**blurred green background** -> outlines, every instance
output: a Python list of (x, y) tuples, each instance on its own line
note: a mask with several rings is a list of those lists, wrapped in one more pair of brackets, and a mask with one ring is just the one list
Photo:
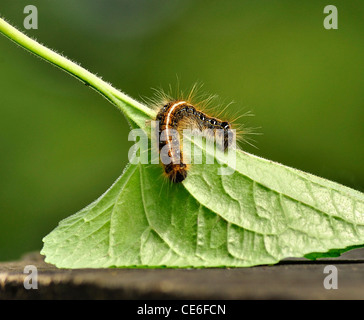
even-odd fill
[[(151, 87), (174, 85), (178, 75), (182, 88), (188, 88), (196, 81), (203, 82), (205, 92), (217, 94), (226, 101), (234, 100), (233, 109), (242, 113), (250, 109), (256, 117), (241, 119), (264, 134), (256, 138), (257, 149), (244, 145), (248, 152), (333, 180), (359, 190), (364, 191), (363, 144), (364, 125), (364, 1), (351, 0), (330, 2), (324, 1), (224, 1), (150, 0), (116, 1), (79, 0), (45, 1), (1, 0), (0, 14), (23, 31), (24, 7), (29, 4), (37, 5), (39, 18), (38, 30), (30, 30), (26, 33), (99, 75), (136, 99), (152, 95)], [(19, 258), (23, 253), (42, 248), (41, 239), (57, 225), (58, 221), (78, 211), (103, 193), (121, 173), (126, 164), (129, 146), (127, 124), (122, 114), (99, 95), (75, 79), (19, 48), (4, 37), (0, 38), (0, 261)], [(338, 30), (327, 30), (323, 28), (324, 6), (334, 4), (338, 9)]]

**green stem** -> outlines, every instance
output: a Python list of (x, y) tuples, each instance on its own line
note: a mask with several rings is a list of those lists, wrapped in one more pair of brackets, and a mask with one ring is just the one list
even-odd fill
[(77, 64), (30, 38), (0, 18), (0, 32), (15, 43), (39, 57), (65, 71), (91, 87), (120, 109), (127, 117), (130, 112), (130, 107), (135, 110), (136, 109), (142, 114), (144, 114), (150, 118), (155, 118), (155, 111), (138, 102), (120, 91), (116, 89), (109, 84)]

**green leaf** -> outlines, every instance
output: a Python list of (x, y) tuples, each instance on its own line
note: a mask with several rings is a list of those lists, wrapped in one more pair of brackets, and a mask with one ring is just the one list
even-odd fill
[[(188, 177), (183, 184), (169, 184), (161, 174), (163, 169), (158, 165), (129, 165), (124, 173), (104, 195), (80, 212), (62, 221), (56, 229), (45, 238), (42, 254), (46, 255), (46, 261), (61, 267), (71, 268), (92, 267), (165, 267), (218, 267), (223, 266), (236, 267), (275, 263), (287, 257), (303, 257), (316, 258), (322, 256), (335, 256), (350, 246), (360, 246), (364, 244), (364, 201), (363, 194), (335, 183), (237, 150), (236, 155), (237, 162), (236, 171), (231, 175), (218, 175), (220, 163), (192, 165)], [(194, 144), (206, 153), (214, 152), (207, 145)], [(223, 161), (222, 154), (215, 156)]]

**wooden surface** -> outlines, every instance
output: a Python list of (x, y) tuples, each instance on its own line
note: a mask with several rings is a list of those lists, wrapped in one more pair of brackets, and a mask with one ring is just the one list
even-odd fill
[[(349, 252), (336, 259), (326, 259), (312, 262), (304, 259), (290, 259), (273, 266), (263, 266), (248, 268), (224, 269), (78, 269), (73, 270), (57, 268), (44, 262), (42, 257), (37, 253), (28, 254), (18, 261), (0, 263), (0, 299), (364, 299), (364, 249), (358, 249)], [(24, 268), (27, 264), (37, 266), (38, 274), (38, 289), (24, 289), (24, 278), (29, 275), (24, 273)], [(327, 275), (323, 272), (326, 265), (334, 265), (338, 271), (338, 289), (324, 289), (323, 281)]]

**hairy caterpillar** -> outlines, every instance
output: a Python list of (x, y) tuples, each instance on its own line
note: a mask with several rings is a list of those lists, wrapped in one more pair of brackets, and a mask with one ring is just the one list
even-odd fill
[[(172, 101), (163, 106), (157, 114), (156, 120), (160, 121), (159, 134), (159, 151), (167, 144), (168, 154), (171, 159), (170, 164), (164, 164), (164, 171), (168, 178), (173, 182), (182, 182), (187, 176), (187, 166), (183, 161), (183, 156), (179, 141), (173, 138), (169, 133), (170, 129), (178, 130), (182, 123), (186, 123), (187, 118), (190, 124), (195, 124), (194, 128), (198, 128), (201, 132), (205, 129), (211, 129), (214, 133), (218, 128), (224, 131), (224, 150), (228, 149), (229, 141), (229, 136), (228, 132), (231, 128), (230, 123), (208, 115), (198, 110), (191, 104), (185, 101), (176, 101)], [(161, 139), (161, 135), (164, 130), (167, 140)]]
[[(172, 94), (167, 94), (161, 90), (157, 90), (157, 98), (151, 100), (157, 110), (157, 115), (155, 120), (159, 122), (158, 140), (159, 138), (159, 153), (164, 148), (167, 152), (170, 162), (166, 163), (162, 161), (164, 172), (170, 181), (174, 183), (179, 183), (186, 179), (188, 173), (189, 167), (184, 161), (182, 146), (180, 139), (171, 134), (172, 131), (180, 133), (185, 128), (201, 131), (208, 130), (210, 137), (218, 141), (222, 141), (222, 149), (225, 151), (231, 144), (232, 140), (236, 138), (235, 130), (232, 130), (233, 124), (239, 117), (232, 121), (224, 120), (220, 119), (220, 115), (224, 110), (216, 116), (209, 115), (211, 111), (208, 111), (209, 107), (215, 96), (209, 96), (197, 102), (191, 102), (197, 100), (195, 97), (197, 86), (195, 85), (184, 100), (183, 93), (178, 93), (178, 98), (172, 98)], [(238, 137), (243, 133), (253, 134), (251, 129), (237, 130)], [(240, 116), (252, 115), (249, 112)]]

